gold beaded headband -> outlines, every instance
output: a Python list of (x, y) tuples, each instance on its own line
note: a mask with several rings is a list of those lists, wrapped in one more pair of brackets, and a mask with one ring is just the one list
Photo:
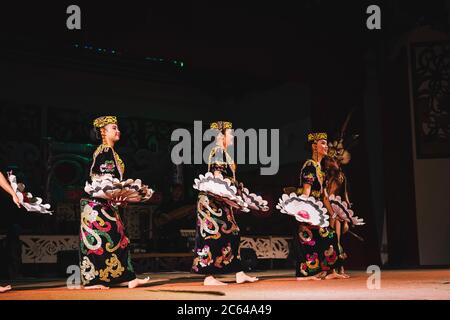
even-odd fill
[(308, 136), (308, 142), (316, 142), (320, 140), (327, 140), (327, 133), (309, 133)]
[(213, 129), (223, 130), (226, 129), (232, 129), (232, 123), (227, 121), (219, 121), (211, 123), (210, 128)]
[(94, 127), (99, 128), (101, 128), (109, 124), (117, 124), (118, 122), (116, 116), (101, 116), (103, 117), (96, 118), (93, 123)]

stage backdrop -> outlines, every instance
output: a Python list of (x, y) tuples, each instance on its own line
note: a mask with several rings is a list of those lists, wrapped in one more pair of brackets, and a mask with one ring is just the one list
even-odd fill
[[(434, 34), (419, 38), (412, 35), (409, 48), (410, 66), (410, 89), (411, 117), (413, 132), (414, 167), (415, 177), (415, 190), (420, 260), (421, 265), (450, 265), (450, 199), (449, 194), (450, 168), (450, 39)], [(423, 40), (432, 38), (441, 39), (431, 42), (423, 42)]]

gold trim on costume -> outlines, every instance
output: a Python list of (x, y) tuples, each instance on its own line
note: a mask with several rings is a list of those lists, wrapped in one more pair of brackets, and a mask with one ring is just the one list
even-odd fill
[[(322, 194), (321, 193), (320, 191), (312, 190), (311, 189), (310, 196), (311, 196), (315, 198), (320, 198)], [(298, 196), (299, 194), (299, 196), (303, 194), (303, 187), (300, 187), (298, 188), (294, 191)]]
[(96, 157), (101, 153), (105, 151), (107, 152), (110, 147), (112, 151), (115, 163), (120, 175), (120, 180), (122, 180), (125, 170), (125, 166), (123, 161), (120, 157), (111, 146), (105, 144), (101, 144), (96, 150), (93, 155), (93, 159), (92, 164), (90, 169), (90, 173), (91, 179), (96, 176), (99, 176), (97, 175), (92, 173), (93, 168), (95, 164)]
[(322, 170), (320, 163), (317, 162), (312, 159), (310, 159), (306, 161), (302, 167), (301, 171), (308, 165), (312, 164), (315, 168), (316, 170), (316, 174), (319, 182), (321, 186), (321, 190), (320, 192), (321, 194), (323, 190), (323, 186), (325, 175), (325, 174)]

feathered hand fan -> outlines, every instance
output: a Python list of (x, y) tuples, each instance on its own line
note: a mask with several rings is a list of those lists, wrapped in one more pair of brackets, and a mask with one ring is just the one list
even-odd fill
[(14, 176), (12, 172), (8, 172), (8, 179), (12, 188), (16, 194), (19, 199), (20, 204), (29, 212), (35, 212), (52, 215), (52, 211), (49, 211), (50, 207), (50, 204), (44, 204), (42, 199), (38, 197), (34, 197), (30, 192), (25, 191), (25, 185), (22, 183), (18, 183), (15, 174)]
[(245, 212), (249, 212), (248, 205), (238, 193), (236, 186), (233, 185), (229, 179), (225, 178), (221, 175), (214, 176), (212, 172), (208, 172), (204, 175), (200, 174), (199, 177), (194, 180), (193, 188), (206, 193), (214, 197), (216, 197), (225, 202), (233, 207)]
[(330, 204), (334, 212), (333, 218), (337, 218), (342, 221), (346, 221), (352, 224), (353, 225), (364, 225), (365, 223), (362, 218), (355, 216), (353, 210), (350, 209), (348, 204), (346, 201), (342, 200), (340, 196), (330, 195), (328, 199), (329, 199)]
[(153, 195), (154, 191), (146, 185), (144, 185), (140, 179), (132, 180), (134, 179), (129, 179), (121, 181), (109, 174), (104, 175), (92, 178), (92, 183), (86, 182), (84, 190), (92, 197), (104, 199), (112, 202), (129, 203), (133, 203), (144, 202), (150, 199)]
[(329, 227), (329, 217), (326, 209), (321, 201), (317, 200), (313, 197), (307, 197), (304, 195), (300, 195), (300, 196), (295, 193), (288, 194), (283, 194), (279, 201), (278, 205), (275, 207), (283, 213), (293, 216), (300, 222), (302, 222), (321, 227)]
[(260, 196), (259, 196), (254, 193), (250, 193), (248, 189), (244, 187), (242, 183), (239, 184), (243, 200), (247, 203), (249, 209), (251, 209), (264, 212), (269, 210), (268, 204), (269, 203), (265, 200)]

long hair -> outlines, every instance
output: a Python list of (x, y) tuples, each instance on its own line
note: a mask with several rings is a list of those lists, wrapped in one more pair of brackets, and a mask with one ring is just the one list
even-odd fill
[(94, 127), (93, 129), (92, 127), (93, 136), (94, 136), (96, 140), (101, 142), (103, 139), (102, 135), (101, 134), (101, 128), (98, 128)]

